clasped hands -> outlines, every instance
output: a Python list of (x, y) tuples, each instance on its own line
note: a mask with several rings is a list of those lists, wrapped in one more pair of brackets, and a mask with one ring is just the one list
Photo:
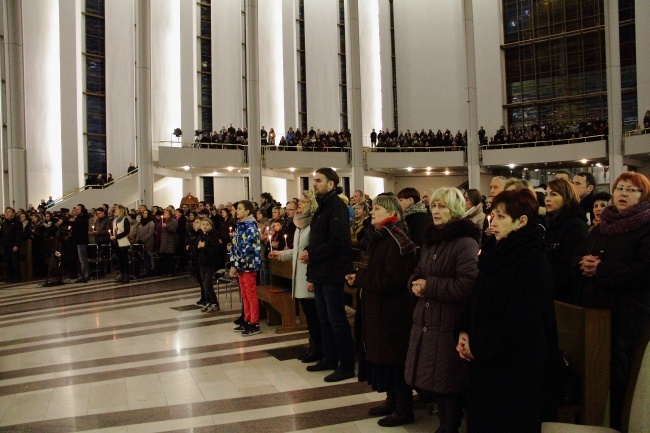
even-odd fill
[(580, 264), (580, 268), (583, 274), (588, 277), (592, 277), (595, 276), (597, 267), (601, 260), (598, 256), (590, 255), (585, 255), (579, 263)]
[(471, 352), (469, 345), (469, 335), (465, 332), (461, 332), (459, 335), (458, 343), (456, 347), (456, 350), (461, 358), (466, 361), (473, 361), (474, 357)]
[(411, 290), (414, 295), (421, 298), (424, 297), (423, 293), (426, 287), (426, 280), (421, 278), (416, 280), (412, 281), (412, 285)]

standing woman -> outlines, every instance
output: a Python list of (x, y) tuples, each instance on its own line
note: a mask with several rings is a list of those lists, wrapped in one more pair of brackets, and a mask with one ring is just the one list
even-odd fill
[(540, 433), (547, 397), (545, 385), (552, 379), (548, 376), (548, 364), (557, 343), (557, 331), (555, 322), (551, 271), (540, 229), (534, 222), (538, 214), (538, 203), (534, 193), (526, 189), (500, 192), (494, 199), (491, 212), (493, 232), (482, 249), (479, 262), (480, 272), (469, 302), (456, 326), (457, 350), (461, 358), (468, 362), (469, 374), (466, 409), (468, 433)]
[(155, 224), (149, 210), (145, 208), (142, 212), (136, 235), (136, 243), (143, 243), (143, 250), (144, 256), (143, 258), (145, 266), (145, 273), (149, 275), (152, 268), (152, 255), (154, 251)]
[(220, 311), (219, 303), (213, 287), (213, 277), (217, 261), (217, 257), (219, 250), (219, 237), (217, 232), (213, 230), (212, 221), (208, 218), (201, 219), (201, 227), (202, 233), (199, 234), (199, 240), (196, 247), (201, 277), (202, 299), (205, 295), (205, 305), (201, 311), (211, 313)]
[(384, 403), (369, 410), (371, 416), (386, 416), (377, 422), (380, 426), (389, 427), (412, 423), (414, 419), (412, 395), (412, 390), (404, 380), (404, 369), (408, 348), (408, 337), (410, 330), (410, 320), (415, 302), (408, 291), (404, 289), (416, 261), (416, 246), (407, 235), (407, 226), (402, 217), (402, 207), (396, 196), (380, 194), (375, 200), (371, 213), (372, 223), (375, 229), (369, 235), (370, 239), (361, 263), (355, 274), (345, 275), (348, 284), (360, 287), (362, 330), (362, 349), (359, 354), (359, 381), (367, 381), (375, 391), (388, 393)]
[(573, 258), (577, 248), (588, 237), (588, 230), (586, 214), (580, 204), (580, 199), (577, 191), (573, 185), (562, 177), (548, 182), (545, 195), (546, 217), (545, 221), (547, 252), (553, 275), (554, 299), (563, 302), (575, 305), (582, 305), (582, 295), (580, 285), (580, 279), (573, 271), (578, 260)]
[(112, 225), (112, 233), (109, 240), (116, 242), (117, 249), (116, 253), (120, 274), (116, 281), (118, 283), (129, 283), (128, 254), (128, 250), (130, 243), (127, 237), (130, 231), (130, 225), (125, 206), (120, 205), (116, 205), (115, 213)]
[(464, 197), (466, 201), (465, 208), (465, 218), (470, 220), (478, 227), (482, 229), (485, 218), (483, 210), (482, 194), (476, 189), (470, 189), (465, 192)]
[(161, 235), (159, 253), (161, 257), (160, 262), (161, 272), (165, 275), (169, 275), (174, 273), (174, 269), (173, 256), (176, 251), (176, 246), (177, 238), (176, 231), (178, 224), (177, 220), (173, 217), (173, 212), (170, 208), (164, 209), (164, 211), (161, 223)]
[(309, 240), (311, 219), (318, 206), (314, 193), (309, 190), (304, 190), (297, 209), (293, 222), (297, 228), (294, 237), (294, 248), (290, 250), (275, 250), (269, 253), (269, 258), (285, 261), (292, 260), (293, 264), (292, 295), (297, 298), (306, 317), (310, 339), (309, 351), (299, 358), (304, 363), (310, 363), (315, 362), (322, 358), (322, 343), (320, 322), (317, 313), (312, 284), (307, 282), (307, 264), (298, 261), (298, 255), (309, 246)]
[(406, 382), (416, 388), (420, 394), (431, 395), (438, 406), (440, 423), (439, 433), (458, 432), (462, 420), (464, 396), (467, 386), (467, 367), (455, 351), (454, 326), (471, 294), (478, 271), (478, 256), (481, 231), (471, 220), (464, 218), (466, 201), (458, 188), (442, 187), (433, 192), (430, 199), (430, 207), (434, 225), (428, 226), (423, 235), (423, 246), (419, 262), (409, 280), (409, 289), (418, 299), (414, 310), (405, 375)]
[(632, 172), (623, 172), (613, 184), (612, 196), (612, 205), (602, 211), (600, 224), (593, 229), (581, 250), (584, 255), (580, 263), (580, 268), (585, 278), (586, 285), (585, 289), (591, 306), (612, 310), (611, 360), (610, 423), (613, 428), (620, 429), (623, 401), (628, 381), (632, 361), (640, 332), (650, 324), (650, 181), (643, 174)]

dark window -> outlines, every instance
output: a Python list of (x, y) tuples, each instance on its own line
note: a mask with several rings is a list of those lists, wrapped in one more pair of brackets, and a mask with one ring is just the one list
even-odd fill
[(212, 83), (211, 66), (212, 62), (211, 53), (211, 0), (202, 0), (197, 4), (199, 8), (200, 22), (198, 41), (200, 53), (200, 62), (198, 71), (199, 77), (200, 94), (199, 99), (200, 129), (213, 131), (212, 120)]

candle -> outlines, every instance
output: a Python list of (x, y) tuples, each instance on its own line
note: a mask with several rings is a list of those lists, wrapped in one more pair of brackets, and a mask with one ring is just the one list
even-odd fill
[(289, 235), (285, 234), (284, 233), (285, 249), (285, 250), (288, 249), (287, 242), (287, 236)]
[(490, 228), (492, 223), (492, 219), (491, 215), (488, 215), (487, 218), (488, 225)]
[(232, 235), (232, 226), (229, 227), (229, 233), (231, 237)]
[(95, 230), (95, 226), (93, 224), (92, 229), (93, 232)]
[(268, 239), (270, 248), (270, 252), (273, 252), (272, 245), (272, 236), (270, 235), (268, 235)]

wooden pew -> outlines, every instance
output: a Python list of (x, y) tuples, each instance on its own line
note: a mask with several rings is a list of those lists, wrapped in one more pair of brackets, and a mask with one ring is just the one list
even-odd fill
[[(260, 311), (260, 315), (267, 317), (269, 326), (278, 326), (275, 331), (277, 334), (307, 330), (307, 323), (302, 309), (298, 308), (299, 304), (292, 296), (291, 289), (291, 282), (293, 275), (293, 266), (291, 261), (284, 261), (270, 260), (269, 265), (271, 277), (271, 284), (258, 286), (257, 293), (260, 302), (263, 308)], [(274, 293), (275, 290), (287, 289), (289, 290), (281, 293)], [(300, 311), (297, 321), (296, 311)]]
[(611, 315), (609, 311), (583, 308), (555, 301), (555, 308), (557, 323), (560, 349), (564, 351), (569, 362), (580, 378), (581, 394), (581, 399), (578, 405), (560, 408), (558, 414), (559, 421), (570, 423), (590, 425), (603, 425), (610, 384), (611, 320)]

